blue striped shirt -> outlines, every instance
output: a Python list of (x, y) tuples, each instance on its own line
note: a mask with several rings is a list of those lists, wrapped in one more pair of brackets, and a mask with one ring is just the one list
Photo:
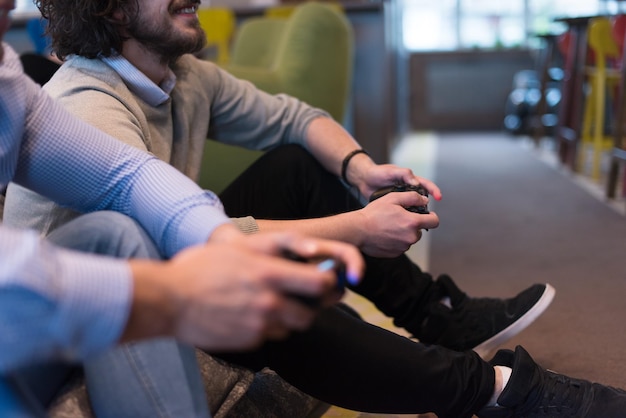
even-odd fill
[[(204, 191), (175, 169), (146, 153), (127, 146), (70, 115), (23, 74), (17, 54), (4, 43), (5, 58), (0, 64), (0, 188), (13, 181), (48, 197), (60, 204), (80, 211), (115, 210), (136, 219), (148, 232), (163, 254), (171, 256), (185, 247), (205, 242), (215, 228), (229, 221), (218, 198), (213, 193)], [(41, 241), (36, 234), (0, 226), (0, 373), (36, 361), (51, 359), (80, 359), (112, 345), (121, 335), (130, 310), (132, 287), (129, 267), (126, 262), (62, 250)]]
[(168, 68), (169, 71), (167, 76), (161, 85), (157, 85), (131, 63), (124, 57), (120, 55), (116, 55), (109, 57), (105, 57), (99, 58), (112, 68), (121, 77), (132, 92), (147, 103), (154, 107), (159, 106), (170, 99), (170, 94), (174, 88), (176, 81), (176, 77), (172, 70)]

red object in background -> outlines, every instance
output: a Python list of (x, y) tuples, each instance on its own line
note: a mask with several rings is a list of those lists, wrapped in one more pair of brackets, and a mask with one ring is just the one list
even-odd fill
[(616, 15), (612, 20), (612, 28), (613, 36), (618, 46), (620, 53), (620, 58), (623, 53), (624, 46), (624, 42), (626, 35), (626, 15), (622, 14), (620, 15)]
[(558, 36), (557, 43), (558, 48), (560, 53), (564, 58), (566, 61), (569, 54), (570, 49), (571, 35), (572, 37), (571, 32), (568, 30)]

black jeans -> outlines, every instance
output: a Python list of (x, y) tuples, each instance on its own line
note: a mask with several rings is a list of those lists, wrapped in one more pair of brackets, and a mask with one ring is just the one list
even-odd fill
[[(288, 220), (322, 217), (359, 209), (363, 206), (344, 186), (338, 178), (324, 169), (308, 152), (298, 145), (285, 145), (265, 154), (240, 176), (220, 195), (227, 214), (232, 217), (252, 216), (258, 219)], [(394, 319), (394, 323), (400, 327), (415, 328), (424, 321), (424, 306), (431, 300), (440, 298), (437, 287), (430, 274), (423, 272), (405, 254), (395, 258), (376, 258), (363, 254), (367, 265), (366, 272), (360, 284), (350, 289), (372, 301), (381, 312)]]
[(336, 306), (323, 311), (307, 331), (293, 334), (285, 340), (267, 343), (254, 352), (229, 354), (213, 353), (216, 357), (256, 370), (269, 367), (278, 373), (281, 377), (300, 390), (327, 403), (359, 411), (377, 413), (410, 414), (433, 412), (440, 417), (457, 418), (469, 418), (487, 403), (493, 392), (495, 379), (493, 368), (472, 351), (456, 352), (437, 346), (427, 346), (365, 322)]
[[(460, 353), (440, 347), (423, 345), (365, 322), (337, 307), (323, 311), (308, 331), (293, 334), (286, 341), (270, 342), (254, 352), (217, 355), (227, 360), (257, 370), (269, 366), (298, 389), (329, 403), (358, 411), (396, 413), (415, 413), (434, 412), (441, 417), (469, 417), (484, 405), (492, 394), (495, 380), (493, 368), (472, 351)], [(220, 196), (229, 215), (234, 217), (250, 215), (260, 219), (290, 219), (320, 217), (359, 208), (361, 204), (350, 195), (337, 178), (325, 170), (301, 147), (290, 145), (268, 152), (237, 179)], [(386, 314), (397, 318), (419, 310), (432, 293), (433, 281), (404, 255), (393, 259), (366, 257), (367, 272), (362, 283), (354, 289), (370, 299)]]

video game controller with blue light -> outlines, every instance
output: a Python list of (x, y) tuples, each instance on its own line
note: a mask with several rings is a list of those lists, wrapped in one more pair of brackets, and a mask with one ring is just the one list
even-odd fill
[[(346, 268), (343, 262), (332, 258), (316, 259), (320, 261), (309, 260), (287, 250), (283, 255), (287, 258), (294, 261), (310, 263), (312, 262), (317, 264), (318, 271), (327, 271), (334, 270), (336, 277), (336, 282), (335, 291), (341, 294), (344, 293), (347, 282)], [(300, 302), (313, 309), (318, 309), (321, 305), (321, 298), (290, 293), (288, 296), (296, 299)]]

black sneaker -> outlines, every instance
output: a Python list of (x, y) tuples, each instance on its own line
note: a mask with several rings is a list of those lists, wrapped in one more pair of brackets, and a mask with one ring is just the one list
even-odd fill
[(477, 415), (481, 418), (511, 418), (515, 417), (526, 418), (544, 417), (609, 418), (622, 418), (626, 416), (626, 391), (583, 380), (570, 378), (539, 367), (522, 347), (517, 346), (515, 352), (508, 350), (500, 350), (490, 362), (493, 366), (500, 365), (512, 368), (512, 374), (508, 383), (499, 397), (496, 406), (484, 407)]
[(535, 284), (511, 299), (482, 298), (470, 298), (457, 287), (449, 276), (443, 275), (438, 278), (436, 283), (440, 287), (442, 295), (449, 298), (450, 306), (439, 302), (431, 302), (427, 308), (427, 315), (420, 328), (414, 335), (423, 343), (440, 345), (453, 350), (462, 351), (474, 349), (483, 359), (505, 342), (523, 330), (542, 314), (551, 303), (555, 293), (554, 288), (548, 284)]

